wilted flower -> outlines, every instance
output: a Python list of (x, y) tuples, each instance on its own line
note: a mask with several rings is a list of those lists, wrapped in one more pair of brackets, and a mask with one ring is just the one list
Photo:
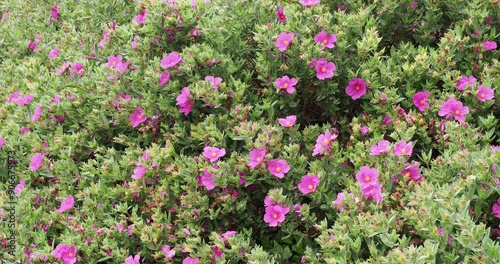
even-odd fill
[(285, 8), (281, 7), (277, 9), (276, 16), (279, 22), (285, 23), (287, 20), (286, 16), (284, 14), (284, 9)]

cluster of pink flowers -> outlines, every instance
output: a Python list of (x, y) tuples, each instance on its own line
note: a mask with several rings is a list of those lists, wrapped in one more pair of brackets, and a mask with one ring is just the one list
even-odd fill
[(76, 254), (76, 248), (66, 244), (58, 244), (56, 248), (51, 252), (53, 256), (55, 259), (59, 259), (61, 260), (63, 264), (73, 264), (77, 261)]
[(442, 103), (440, 107), (440, 111), (438, 113), (439, 116), (443, 116), (447, 119), (449, 119), (453, 116), (455, 120), (460, 121), (465, 121), (465, 115), (469, 113), (469, 109), (467, 106), (463, 106), (462, 102), (458, 101), (453, 98), (451, 98), (446, 101)]
[(313, 156), (321, 155), (330, 150), (330, 143), (337, 138), (337, 134), (331, 134), (329, 129), (327, 129), (324, 134), (319, 135), (317, 139), (316, 138), (316, 143), (313, 150), (312, 155)]
[(368, 199), (372, 199), (376, 201), (377, 205), (381, 202), (383, 198), (381, 193), (382, 189), (382, 184), (377, 183), (379, 173), (377, 169), (368, 167), (369, 166), (363, 166), (357, 174), (356, 172), (356, 178), (358, 181), (360, 183), (363, 195)]
[(9, 95), (8, 103), (15, 101), (16, 104), (20, 106), (24, 105), (28, 105), (32, 100), (34, 97), (34, 96), (30, 94), (23, 96), (22, 97), (19, 91), (16, 91)]
[[(278, 178), (282, 178), (290, 171), (290, 167), (285, 159), (273, 159), (268, 162), (264, 162), (272, 176), (273, 175)], [(258, 166), (263, 163), (265, 156), (266, 152), (266, 148), (253, 148), (249, 154), (249, 159), (247, 166), (254, 168)]]
[(290, 210), (290, 207), (282, 204), (279, 204), (271, 199), (269, 196), (266, 196), (264, 201), (265, 209), (264, 221), (269, 224), (270, 227), (275, 227), (280, 225), (285, 219), (286, 214), (288, 214)]
[(75, 73), (76, 75), (77, 73), (79, 78), (82, 77), (84, 70), (85, 72), (85, 67), (80, 63), (79, 62), (73, 63), (69, 62), (65, 62), (61, 68), (56, 72), (57, 76), (63, 74), (71, 65), (72, 69), (70, 73), (70, 75), (73, 79), (75, 77)]
[[(413, 142), (407, 142), (403, 140), (402, 140), (398, 142), (397, 142), (394, 147), (393, 154), (397, 156), (411, 156), (413, 148), (412, 147)], [(389, 141), (385, 140), (380, 140), (377, 144), (372, 146), (370, 149), (370, 155), (374, 156), (378, 156), (389, 152), (389, 149), (391, 144)]]

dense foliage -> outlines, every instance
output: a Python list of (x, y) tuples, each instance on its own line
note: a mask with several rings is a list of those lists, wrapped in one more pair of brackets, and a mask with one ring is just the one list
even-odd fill
[(500, 2), (477, 0), (362, 1), (310, 0), (188, 0), (101, 1), (95, 0), (29, 1), (7, 0), (0, 2), (0, 201), (0, 234), (2, 263), (192, 263), (498, 263), (500, 259), (500, 120), (499, 71)]

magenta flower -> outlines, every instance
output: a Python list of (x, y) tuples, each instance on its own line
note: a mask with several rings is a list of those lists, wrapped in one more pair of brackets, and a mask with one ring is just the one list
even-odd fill
[(42, 112), (42, 109), (40, 104), (39, 103), (37, 107), (34, 112), (34, 113), (31, 117), (31, 121), (35, 121), (38, 120)]
[(372, 146), (370, 149), (370, 155), (374, 156), (378, 156), (382, 154), (387, 153), (389, 150), (390, 142), (386, 140), (382, 140), (377, 143), (377, 144)]
[(70, 62), (65, 62), (61, 68), (55, 73), (58, 75), (59, 75), (63, 73), (67, 70), (67, 68), (71, 66), (73, 64)]
[(445, 116), (447, 120), (448, 119), (452, 116), (458, 121), (465, 121), (465, 115), (469, 113), (469, 109), (467, 106), (463, 106), (462, 102), (458, 101), (453, 98), (451, 98), (441, 104), (440, 110), (438, 113), (439, 116)]
[(85, 68), (81, 63), (77, 62), (72, 65), (72, 70), (70, 74), (70, 75), (73, 79), (75, 75), (75, 73), (79, 75), (77, 76), (80, 78), (85, 70)]
[(141, 179), (143, 177), (147, 170), (147, 168), (143, 166), (137, 166), (134, 170), (134, 171), (131, 177), (132, 178), (136, 180)]
[(296, 85), (298, 81), (297, 80), (296, 78), (290, 78), (290, 77), (286, 75), (282, 77), (277, 79), (276, 79), (275, 83), (278, 88), (282, 89), (286, 89), (287, 93), (292, 94), (295, 90), (294, 86)]
[(284, 14), (284, 9), (285, 8), (281, 7), (277, 9), (276, 16), (279, 22), (286, 23), (287, 19), (285, 15)]
[(482, 43), (484, 48), (486, 51), (491, 50), (495, 50), (497, 47), (497, 43), (494, 41), (483, 41)]
[(299, 3), (307, 7), (311, 7), (312, 6), (320, 3), (320, 0), (300, 0), (300, 2)]
[(277, 48), (282, 52), (283, 52), (288, 48), (291, 43), (291, 41), (294, 37), (295, 36), (294, 33), (289, 33), (283, 32), (279, 34), (277, 39), (274, 43)]
[(132, 124), (134, 128), (145, 121), (146, 121), (147, 117), (143, 114), (143, 109), (141, 108), (136, 108), (133, 113), (130, 114), (129, 119), (129, 120)]
[(277, 160), (271, 160), (269, 164), (268, 168), (271, 174), (278, 178), (283, 178), (285, 174), (289, 172), (290, 168), (286, 161), (287, 160), (281, 159)]
[(29, 168), (31, 171), (35, 171), (39, 169), (42, 166), (43, 162), (43, 155), (40, 153), (36, 153), (32, 158), (30, 164), (29, 163)]
[(59, 51), (58, 47), (55, 47), (54, 49), (49, 52), (49, 57), (51, 60), (58, 56)]
[(122, 61), (122, 56), (120, 55), (117, 56), (111, 55), (108, 58), (108, 62), (103, 66), (114, 68)]
[(34, 97), (34, 96), (30, 94), (31, 95), (27, 95), (21, 98), (19, 98), (16, 100), (16, 104), (22, 106), (22, 105), (26, 105), (30, 103)]
[(429, 91), (426, 91), (422, 92), (418, 92), (414, 94), (413, 98), (413, 102), (416, 107), (421, 111), (424, 112), (426, 108), (430, 109), (430, 106), (428, 102), (427, 101), (428, 98), (430, 93)]
[(331, 135), (330, 130), (327, 129), (324, 134), (320, 134), (316, 140), (316, 142), (315, 146), (313, 150), (312, 156), (317, 156), (315, 155), (323, 154), (330, 149), (330, 142), (337, 138), (337, 134), (332, 134)]
[(291, 127), (295, 124), (296, 120), (296, 116), (294, 115), (290, 116), (288, 116), (284, 118), (278, 118), (278, 120), (279, 124), (283, 127)]
[(249, 156), (250, 160), (247, 164), (248, 167), (254, 168), (259, 165), (261, 164), (264, 159), (266, 153), (266, 149), (264, 148), (255, 148), (250, 151)]
[(225, 148), (220, 148), (205, 146), (202, 154), (205, 158), (209, 159), (210, 162), (213, 162), (222, 157), (226, 154), (226, 152)]
[(115, 69), (119, 71), (119, 72), (123, 74), (123, 72), (124, 74), (130, 63), (130, 60), (125, 61), (127, 62), (120, 62), (116, 65)]
[(410, 4), (411, 8), (416, 8), (418, 5), (418, 3), (414, 1), (415, 2), (411, 2)]
[(314, 192), (319, 184), (320, 180), (320, 178), (314, 175), (306, 175), (302, 177), (301, 181), (297, 186), (300, 191), (304, 194), (308, 194)]
[(58, 245), (51, 253), (55, 259), (61, 259), (62, 263), (65, 264), (74, 264), (76, 261), (76, 247), (72, 247), (66, 244), (58, 244)]
[(160, 76), (160, 80), (159, 85), (160, 87), (168, 83), (170, 79), (171, 75), (169, 72), (162, 72)]
[(125, 260), (124, 264), (140, 264), (140, 255), (138, 254), (134, 256), (130, 255), (132, 256), (130, 256), (126, 259)]
[(266, 212), (264, 216), (264, 222), (268, 223), (270, 227), (275, 227), (281, 224), (285, 219), (286, 213), (287, 215), (291, 207), (282, 207), (284, 206), (277, 204), (279, 205), (269, 206), (265, 207)]
[(20, 92), (18, 91), (17, 91), (13, 92), (13, 93), (9, 95), (8, 103), (10, 103), (19, 98), (20, 96)]
[(178, 102), (175, 104), (181, 107), (180, 112), (180, 113), (184, 113), (185, 116), (187, 116), (191, 111), (194, 105), (194, 100), (190, 99), (190, 91), (188, 87), (184, 87), (179, 95), (177, 96), (176, 101)]
[(330, 35), (324, 31), (319, 32), (314, 38), (314, 40), (315, 42), (323, 45), (323, 48), (333, 48), (334, 46), (334, 44), (337, 40), (335, 33)]
[(14, 191), (15, 194), (19, 195), (24, 187), (25, 187), (25, 180), (22, 180), (18, 183), (20, 184), (17, 184), (13, 191)]
[(371, 168), (367, 166), (362, 166), (364, 167), (361, 167), (359, 172), (356, 173), (356, 178), (361, 185), (362, 189), (363, 189), (371, 185), (376, 184), (379, 174), (378, 170), (375, 168)]
[(165, 68), (169, 68), (173, 67), (182, 62), (183, 62), (183, 58), (182, 57), (179, 53), (175, 52), (172, 52), (167, 55), (167, 56), (162, 58), (161, 63), (161, 67)]
[(183, 261), (182, 264), (197, 264), (199, 262), (199, 258), (198, 257), (194, 258), (194, 259), (190, 257), (186, 257)]
[(488, 100), (492, 100), (494, 97), (494, 90), (490, 88), (480, 85), (478, 88), (477, 93), (477, 97), (480, 101), (484, 102)]
[(215, 177), (216, 176), (210, 173), (209, 173), (207, 169), (205, 169), (203, 173), (203, 175), (197, 177), (198, 183), (201, 186), (203, 186), (207, 188), (207, 190), (211, 190), (215, 188), (215, 184), (213, 180)]
[(146, 19), (147, 14), (147, 10), (145, 9), (143, 9), (139, 14), (134, 17), (135, 21), (139, 24), (144, 24)]
[(393, 154), (397, 156), (411, 156), (412, 152), (412, 143), (411, 141), (407, 143), (406, 141), (402, 140), (398, 142), (397, 142), (394, 147)]
[(471, 86), (475, 83), (477, 79), (475, 77), (471, 76), (462, 76), (457, 83), (456, 86), (457, 89), (462, 91), (463, 90), (469, 85), (471, 85)]
[(61, 213), (66, 211), (72, 209), (74, 205), (74, 197), (70, 195), (70, 196), (64, 199), (61, 203), (60, 209), (55, 210)]
[(218, 77), (211, 76), (207, 76), (206, 75), (205, 80), (210, 82), (212, 86), (212, 87), (215, 91), (217, 89), (220, 82), (222, 82), (222, 78)]
[(345, 89), (345, 92), (354, 100), (359, 99), (362, 95), (366, 94), (366, 83), (363, 79), (359, 78), (355, 78), (350, 80), (348, 85)]
[(400, 173), (407, 178), (408, 178), (408, 181), (413, 181), (417, 182), (421, 180), (422, 176), (421, 177), (419, 166), (417, 165), (413, 165), (407, 164), (405, 169)]
[(1, 136), (0, 138), (0, 150), (2, 149), (4, 142), (4, 140)]
[(364, 126), (360, 127), (360, 132), (362, 135), (366, 135), (369, 131), (370, 130), (368, 126)]
[(336, 69), (336, 65), (332, 62), (328, 62), (326, 58), (321, 58), (318, 60), (313, 60), (312, 65), (314, 65), (316, 72), (316, 76), (319, 80), (323, 80), (334, 76), (334, 72)]
[(50, 18), (57, 21), (59, 13), (58, 6), (56, 3), (51, 10), (51, 16)]
[(496, 202), (492, 207), (492, 211), (494, 215), (496, 218), (500, 218), (500, 198), (498, 198)]
[(375, 183), (375, 184), (367, 186), (368, 187), (362, 189), (362, 192), (364, 196), (368, 199), (371, 199), (376, 201), (377, 205), (383, 200), (382, 193), (382, 185), (377, 183)]

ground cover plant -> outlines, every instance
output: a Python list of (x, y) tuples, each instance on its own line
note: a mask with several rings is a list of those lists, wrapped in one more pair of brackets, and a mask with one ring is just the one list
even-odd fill
[(498, 263), (500, 259), (500, 128), (499, 70), (500, 2), (477, 0), (436, 1), (236, 0), (181, 0), (107, 1), (89, 0), (31, 1), (5, 0), (0, 3), (0, 212), (1, 263), (412, 263)]

